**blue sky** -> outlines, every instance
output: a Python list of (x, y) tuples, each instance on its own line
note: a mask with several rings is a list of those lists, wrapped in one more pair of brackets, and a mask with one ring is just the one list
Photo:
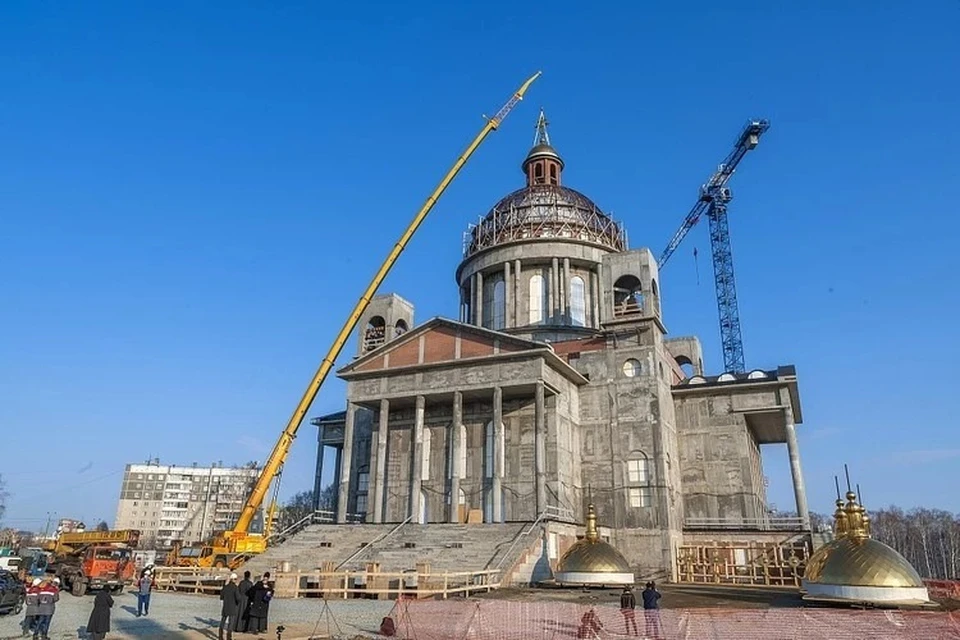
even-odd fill
[[(466, 225), (521, 183), (520, 162), (531, 141), (538, 106), (547, 108), (553, 141), (566, 160), (565, 180), (628, 225), (632, 245), (661, 250), (748, 117), (769, 117), (773, 126), (734, 178), (730, 219), (748, 367), (794, 363), (799, 371), (805, 422), (799, 430), (811, 507), (829, 510), (834, 475), (848, 461), (871, 506), (924, 504), (959, 512), (960, 454), (951, 370), (960, 354), (956, 328), (959, 223), (952, 194), (958, 185), (960, 2), (936, 0), (912, 7), (896, 2), (846, 3), (603, 3), (279, 3), (5, 3), (0, 10), (0, 415), (5, 444), (1, 470), (10, 492), (8, 523), (41, 529), (48, 513), (112, 522), (123, 464), (156, 456), (169, 463), (263, 460), (338, 328), (403, 226), (479, 127), (534, 70), (545, 71), (526, 99), (475, 156), (416, 237), (383, 287), (415, 301), (418, 319), (458, 313), (454, 277)], [(713, 373), (722, 367), (705, 224), (690, 235), (662, 274), (663, 310), (671, 335), (699, 334)], [(311, 487), (316, 429), (305, 425), (287, 464), (284, 494)], [(792, 501), (785, 450), (764, 451), (772, 503), (788, 509)], [(309, 415), (341, 409), (344, 386), (330, 379)], [(691, 252), (699, 248), (699, 286)]]

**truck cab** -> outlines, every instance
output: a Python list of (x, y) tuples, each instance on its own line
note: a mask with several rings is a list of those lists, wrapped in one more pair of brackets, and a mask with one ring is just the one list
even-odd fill
[(56, 572), (62, 583), (64, 589), (70, 590), (74, 595), (81, 596), (89, 590), (109, 589), (114, 592), (121, 592), (125, 585), (132, 582), (136, 568), (130, 548), (107, 546), (89, 546), (80, 556), (62, 561), (56, 568)]

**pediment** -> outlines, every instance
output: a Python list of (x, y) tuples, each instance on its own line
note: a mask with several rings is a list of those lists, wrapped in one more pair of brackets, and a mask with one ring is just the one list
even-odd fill
[(528, 351), (549, 350), (549, 345), (442, 318), (434, 318), (409, 332), (381, 346), (339, 370), (337, 375), (366, 372), (447, 362)]

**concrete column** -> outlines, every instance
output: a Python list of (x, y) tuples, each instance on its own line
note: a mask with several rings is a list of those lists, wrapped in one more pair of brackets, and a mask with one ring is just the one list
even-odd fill
[(522, 314), (523, 307), (522, 303), (521, 268), (521, 262), (519, 259), (514, 261), (514, 312), (515, 326), (523, 326), (528, 324), (528, 320)]
[(448, 523), (459, 523), (459, 509), (460, 475), (459, 461), (462, 454), (461, 452), (464, 445), (461, 441), (460, 437), (462, 422), (462, 391), (454, 391), (452, 412), (453, 416), (450, 428), (450, 436), (452, 444), (451, 451), (451, 464), (450, 501), (448, 517)]
[(492, 482), (493, 506), (493, 521), (498, 524), (503, 522), (502, 480), (504, 472), (503, 465), (504, 453), (502, 449), (503, 445), (502, 402), (502, 388), (496, 385), (493, 396), (493, 411), (494, 441), (493, 454), (494, 470)]
[(563, 317), (565, 323), (571, 323), (571, 308), (570, 293), (571, 287), (570, 264), (569, 258), (564, 258), (563, 269)]
[(596, 269), (591, 272), (591, 290), (593, 321), (592, 327), (596, 328), (600, 328), (600, 307), (602, 295), (599, 287), (600, 279), (599, 275), (600, 271), (600, 265), (597, 265)]
[(422, 487), (423, 438), (425, 403), (425, 397), (419, 394), (416, 398), (415, 421), (412, 436), (411, 454), (412, 458), (412, 477), (410, 485), (409, 512), (413, 522), (424, 524), (421, 520), (420, 496)]
[(511, 327), (515, 325), (512, 317), (512, 295), (511, 286), (512, 282), (511, 275), (511, 265), (509, 261), (504, 263), (504, 323), (505, 327)]
[(352, 467), (352, 456), (356, 408), (356, 404), (348, 402), (346, 413), (344, 432), (344, 438), (340, 466), (340, 476), (338, 490), (337, 513), (337, 523), (345, 523), (349, 498), (350, 479)]
[(474, 277), (475, 281), (476, 294), (474, 308), (475, 306), (474, 323), (477, 326), (483, 326), (483, 277), (481, 273), (477, 272)]
[(561, 288), (559, 284), (561, 280), (559, 270), (559, 262), (558, 258), (552, 258), (551, 280), (550, 287), (551, 291), (550, 310), (548, 314), (554, 324), (559, 321), (559, 310), (561, 306)]
[(386, 399), (380, 399), (379, 422), (377, 441), (376, 467), (373, 479), (373, 523), (382, 523), (385, 519), (385, 496), (387, 479), (386, 474), (386, 464), (387, 446), (389, 438), (389, 416), (390, 402)]
[(472, 275), (469, 279), (467, 296), (468, 296), (467, 306), (465, 313), (464, 322), (472, 325), (476, 306), (475, 304), (476, 296), (476, 283), (475, 279)]
[(323, 488), (322, 481), (322, 477), (324, 462), (325, 447), (323, 443), (324, 439), (325, 429), (324, 425), (318, 428), (318, 438), (317, 459), (315, 471), (314, 497), (314, 510), (319, 510), (321, 493)]
[(809, 511), (801, 468), (798, 443), (795, 428), (794, 419), (791, 406), (787, 406), (784, 411), (785, 417), (785, 427), (788, 452), (790, 463), (797, 512), (801, 519), (805, 531), (810, 529)]
[(547, 505), (546, 480), (545, 468), (546, 459), (546, 426), (545, 393), (544, 382), (541, 380), (537, 382), (535, 393), (535, 456), (536, 506), (538, 515), (544, 511)]

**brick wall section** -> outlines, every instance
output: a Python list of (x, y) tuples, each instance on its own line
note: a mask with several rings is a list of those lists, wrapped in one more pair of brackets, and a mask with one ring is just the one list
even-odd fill
[(424, 362), (429, 363), (451, 361), (455, 360), (456, 348), (456, 333), (448, 329), (443, 328), (428, 332), (425, 336), (424, 357)]

